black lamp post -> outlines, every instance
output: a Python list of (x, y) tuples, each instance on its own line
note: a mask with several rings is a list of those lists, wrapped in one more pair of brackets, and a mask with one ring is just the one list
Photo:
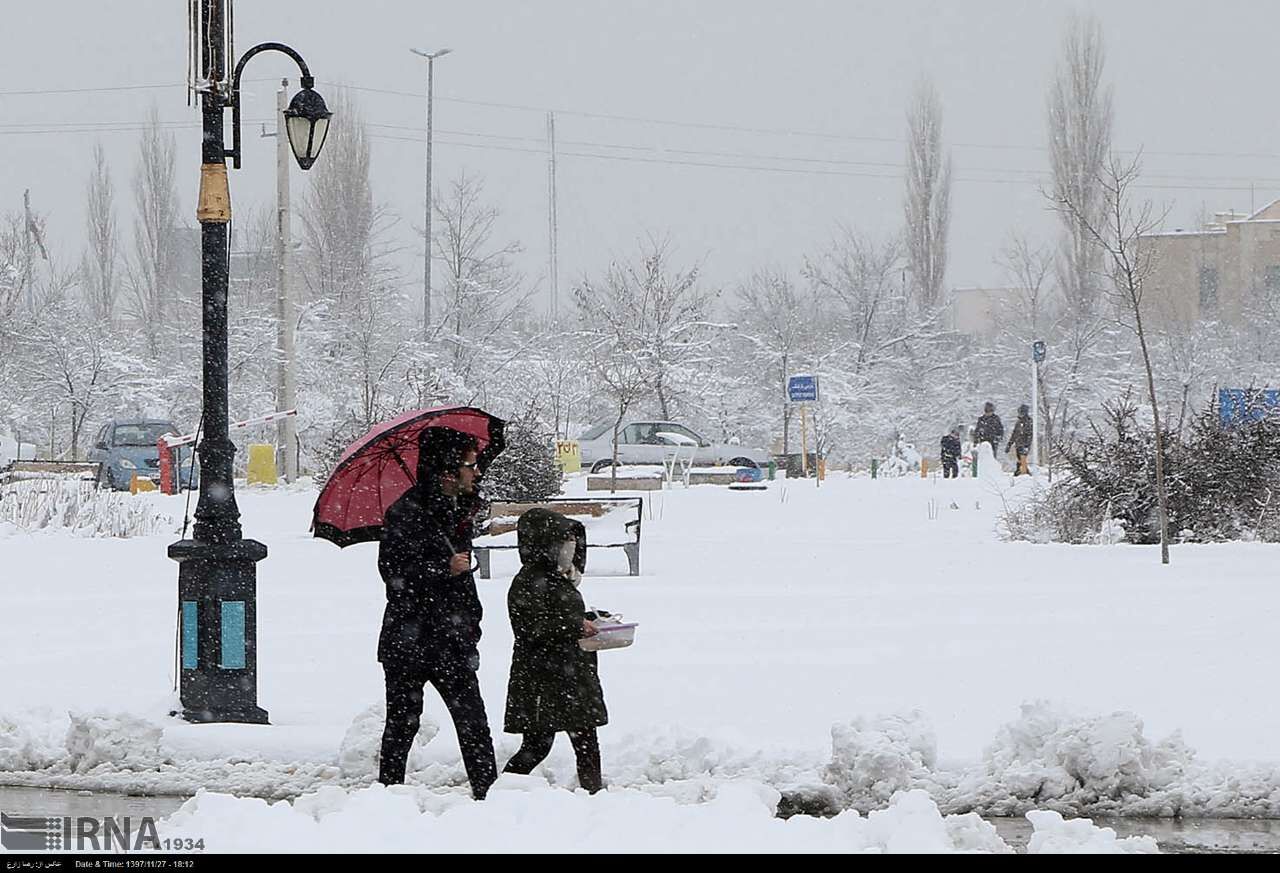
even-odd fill
[[(201, 177), (197, 214), (202, 233), (203, 379), (203, 439), (198, 448), (202, 471), (192, 539), (172, 543), (167, 554), (179, 564), (182, 717), (189, 721), (267, 723), (267, 712), (257, 705), (256, 642), (256, 563), (268, 555), (264, 544), (242, 538), (233, 480), (234, 447), (228, 433), (227, 295), (229, 267), (228, 230), (231, 212), (226, 166), (228, 155), (240, 167), (240, 76), (247, 60), (268, 49), (288, 54), (300, 66), (302, 89), (286, 112), (287, 135), (300, 167), (309, 169), (326, 139), (330, 115), (321, 97), (313, 90), (314, 80), (300, 54), (279, 43), (265, 43), (248, 50), (236, 65), (228, 90), (226, 0), (201, 0), (200, 42), (203, 131)], [(233, 110), (233, 149), (225, 149), (224, 113), (228, 104)]]

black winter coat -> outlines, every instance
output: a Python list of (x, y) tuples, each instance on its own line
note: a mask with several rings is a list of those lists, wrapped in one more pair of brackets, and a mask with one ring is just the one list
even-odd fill
[(523, 566), (513, 581), (508, 596), (509, 615), (515, 639), (504, 724), (506, 733), (548, 733), (583, 730), (607, 724), (608, 717), (598, 673), (596, 653), (582, 650), (577, 641), (583, 637), (584, 601), (573, 582), (558, 568), (557, 559), (563, 542), (578, 540), (574, 562), (580, 570), (585, 568), (585, 530), (580, 523), (546, 510), (532, 509), (522, 515), (518, 524), (518, 543)]
[(958, 437), (949, 434), (941, 438), (941, 458), (944, 462), (949, 461), (956, 460), (960, 457), (962, 449), (961, 443)]
[(989, 413), (981, 416), (976, 423), (974, 443), (990, 442), (994, 451), (998, 451), (998, 445), (1004, 434), (1004, 426), (997, 414)]
[(472, 512), (467, 506), (429, 486), (415, 485), (388, 509), (384, 522), (378, 565), (386, 587), (387, 602), (378, 647), (378, 660), (384, 664), (410, 670), (478, 669), (482, 611), (472, 572), (451, 576), (449, 566), (453, 553), (470, 551), (473, 533)]
[(1019, 416), (1016, 422), (1005, 452), (1008, 452), (1010, 447), (1015, 447), (1021, 452), (1029, 452), (1031, 445), (1033, 428), (1032, 419), (1028, 416)]

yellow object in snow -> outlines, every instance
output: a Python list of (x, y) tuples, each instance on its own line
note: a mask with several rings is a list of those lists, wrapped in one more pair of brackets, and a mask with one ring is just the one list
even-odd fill
[(249, 444), (248, 449), (247, 480), (248, 485), (268, 485), (275, 486), (278, 482), (278, 477), (275, 460), (275, 447), (270, 444)]
[(557, 460), (564, 474), (581, 471), (582, 461), (580, 445), (577, 441), (556, 441)]
[(140, 477), (135, 473), (131, 476), (130, 487), (130, 493), (135, 495), (141, 492), (152, 492), (157, 490), (156, 484), (148, 478)]

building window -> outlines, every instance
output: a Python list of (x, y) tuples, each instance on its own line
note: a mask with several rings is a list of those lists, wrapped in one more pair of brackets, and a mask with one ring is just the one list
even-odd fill
[(1199, 271), (1199, 291), (1200, 309), (1202, 313), (1208, 313), (1216, 311), (1218, 306), (1219, 275), (1217, 267), (1201, 267)]

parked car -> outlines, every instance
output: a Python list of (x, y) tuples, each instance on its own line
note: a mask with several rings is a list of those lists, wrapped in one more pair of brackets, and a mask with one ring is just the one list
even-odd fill
[[(674, 422), (626, 420), (619, 431), (618, 464), (662, 464), (670, 456), (677, 453), (684, 457), (692, 456), (696, 465), (766, 466), (770, 456), (764, 449), (711, 441), (685, 426)], [(588, 429), (579, 439), (583, 465), (596, 472), (611, 466), (613, 454), (613, 422), (605, 422)]]
[[(156, 440), (167, 433), (177, 435), (182, 432), (170, 421), (155, 419), (112, 419), (100, 429), (88, 454), (89, 460), (102, 462), (98, 480), (100, 486), (118, 490), (128, 490), (134, 474), (159, 483), (159, 452)], [(192, 445), (179, 447), (176, 453), (179, 463), (179, 487), (195, 489), (199, 484), (199, 468), (192, 469)]]

